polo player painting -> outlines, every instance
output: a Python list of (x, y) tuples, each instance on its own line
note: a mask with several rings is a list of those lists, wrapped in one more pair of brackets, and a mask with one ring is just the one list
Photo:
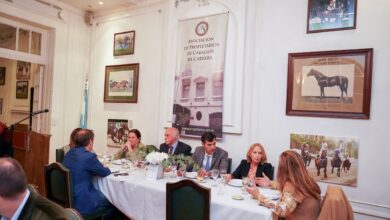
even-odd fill
[(328, 117), (340, 118), (369, 119), (370, 109), (371, 83), (373, 48), (365, 49), (330, 51), (307, 52), (301, 53), (290, 53), (288, 64), (288, 78), (286, 115), (305, 116)]
[(335, 137), (319, 135), (303, 134), (293, 134), (290, 135), (290, 149), (298, 152), (301, 156), (307, 170), (312, 178), (317, 181), (350, 186), (356, 187), (357, 185), (358, 162), (359, 150), (359, 140), (355, 138), (341, 137)]

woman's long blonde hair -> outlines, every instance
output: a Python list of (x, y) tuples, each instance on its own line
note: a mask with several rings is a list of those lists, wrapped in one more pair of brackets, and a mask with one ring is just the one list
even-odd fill
[(307, 197), (311, 197), (319, 200), (321, 191), (318, 185), (309, 175), (306, 169), (302, 159), (300, 155), (296, 152), (291, 150), (287, 150), (280, 155), (277, 175), (277, 179), (281, 190), (283, 190), (284, 185), (289, 182), (293, 185), (296, 190), (302, 194)]

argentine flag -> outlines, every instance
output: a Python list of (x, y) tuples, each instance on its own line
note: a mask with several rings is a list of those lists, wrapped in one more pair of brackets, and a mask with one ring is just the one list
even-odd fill
[(87, 128), (88, 110), (88, 78), (85, 82), (84, 87), (84, 97), (82, 107), (80, 119), (80, 122), (79, 127), (82, 128)]

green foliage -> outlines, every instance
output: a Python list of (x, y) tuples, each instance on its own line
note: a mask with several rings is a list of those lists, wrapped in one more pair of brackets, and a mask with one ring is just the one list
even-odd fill
[(146, 155), (152, 152), (158, 151), (158, 149), (153, 145), (146, 145), (143, 147), (138, 148), (137, 153), (138, 158), (142, 160), (145, 160)]
[(177, 155), (169, 155), (167, 160), (164, 160), (162, 163), (164, 168), (166, 168), (174, 164), (176, 164), (180, 167), (184, 167), (191, 166), (195, 167), (198, 166), (197, 170), (198, 168), (199, 170), (199, 165), (195, 162), (191, 156), (185, 156), (184, 154), (181, 154)]

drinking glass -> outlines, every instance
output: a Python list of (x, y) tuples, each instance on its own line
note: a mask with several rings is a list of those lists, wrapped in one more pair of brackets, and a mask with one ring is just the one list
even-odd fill
[(211, 175), (213, 179), (213, 183), (212, 186), (217, 186), (216, 179), (218, 178), (219, 174), (219, 170), (218, 169), (214, 169), (211, 171)]
[(220, 174), (222, 181), (222, 182), (225, 187), (226, 183), (226, 179), (227, 175), (228, 175), (226, 170), (220, 170)]
[(245, 187), (245, 185), (246, 187), (250, 179), (247, 177), (242, 177), (242, 181), (243, 185), (242, 190), (242, 194), (246, 195), (247, 193)]
[(177, 177), (177, 164), (176, 163), (172, 163), (170, 167), (172, 172), (172, 176), (170, 177), (175, 178)]

